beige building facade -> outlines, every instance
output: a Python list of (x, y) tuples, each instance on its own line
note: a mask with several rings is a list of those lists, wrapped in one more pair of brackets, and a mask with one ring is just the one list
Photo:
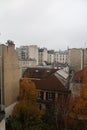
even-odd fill
[(26, 68), (31, 67), (35, 67), (37, 63), (36, 64), (36, 60), (19, 60), (19, 64), (20, 72), (20, 78), (21, 78), (23, 73)]
[(69, 49), (68, 52), (68, 64), (70, 67), (72, 69), (76, 71), (83, 69), (85, 67), (87, 67), (87, 50), (86, 49), (82, 49), (72, 48), (73, 49)]
[(33, 67), (36, 66), (36, 60), (20, 60), (19, 63), (19, 67), (22, 68), (32, 67), (33, 65)]
[[(0, 82), (1, 94), (1, 109), (6, 109), (5, 110), (5, 111), (8, 116), (8, 112), (12, 112), (9, 110), (7, 109), (11, 107), (10, 106), (12, 106), (11, 108), (12, 111), (12, 107), (14, 106), (17, 101), (17, 98), (19, 94), (19, 69), (18, 60), (17, 51), (16, 53), (14, 42), (13, 44), (10, 40), (7, 44), (8, 45), (0, 45), (0, 59), (1, 57), (0, 62), (1, 60), (0, 72), (1, 76), (0, 74), (0, 80), (1, 84)], [(12, 105), (13, 104), (14, 104), (13, 106)], [(4, 108), (3, 107), (4, 105)]]
[[(31, 65), (32, 62), (34, 64), (34, 66), (38, 65), (38, 48), (37, 45), (30, 45), (30, 46), (20, 46), (19, 48), (16, 48), (16, 50), (19, 58), (18, 59), (19, 59), (19, 63), (23, 63), (21, 66), (27, 61), (26, 65), (28, 65), (27, 63), (30, 62), (30, 64), (29, 65)], [(29, 66), (28, 66), (29, 67)]]

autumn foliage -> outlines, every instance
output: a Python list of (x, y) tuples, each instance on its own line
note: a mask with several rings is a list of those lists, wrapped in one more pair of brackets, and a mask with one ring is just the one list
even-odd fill
[(25, 79), (21, 79), (20, 82), (20, 91), (19, 98), (20, 102), (22, 100), (28, 100), (29, 103), (29, 101), (32, 102), (36, 102), (36, 100), (38, 96), (38, 91), (35, 86), (35, 85), (32, 81), (27, 78), (23, 78)]
[(43, 110), (42, 112), (39, 108), (39, 104), (37, 102), (38, 91), (37, 90), (35, 87), (34, 83), (30, 80), (27, 78), (25, 78), (21, 80), (20, 83), (20, 89), (19, 100), (17, 104), (15, 106), (13, 110), (12, 116), (14, 120), (13, 121), (13, 126), (17, 126), (12, 130), (17, 130), (15, 129), (22, 130), (41, 130), (42, 126), (42, 122), (41, 118), (43, 114)]
[(74, 97), (72, 96), (69, 103), (67, 111), (67, 115), (66, 118), (67, 116), (66, 121), (67, 119), (66, 123), (66, 126), (70, 128), (72, 128), (72, 130), (74, 129), (79, 130), (87, 130), (87, 69), (83, 71), (83, 83), (80, 90), (80, 96), (76, 96)]

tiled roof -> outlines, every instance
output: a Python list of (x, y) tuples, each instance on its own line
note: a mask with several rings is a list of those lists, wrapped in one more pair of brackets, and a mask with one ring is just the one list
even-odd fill
[[(62, 82), (61, 84), (61, 82), (55, 74), (55, 73), (58, 69), (46, 68), (42, 68), (34, 67), (36, 68), (31, 67), (33, 68), (27, 68), (26, 71), (25, 71), (23, 76), (29, 78), (31, 78), (32, 82), (33, 80), (35, 84), (37, 89), (45, 90), (58, 91), (66, 91), (66, 89), (63, 84)], [(37, 80), (38, 79), (40, 80)]]
[(59, 69), (46, 68), (34, 67), (36, 68), (33, 67), (31, 68), (27, 68), (24, 73), (23, 76), (24, 77), (35, 78), (42, 79), (46, 79), (47, 78), (58, 70)]
[(66, 88), (64, 86), (58, 79), (55, 75), (50, 75), (52, 76), (48, 76), (50, 77), (44, 80), (33, 80), (35, 84), (37, 89), (45, 90), (58, 91), (66, 91)]

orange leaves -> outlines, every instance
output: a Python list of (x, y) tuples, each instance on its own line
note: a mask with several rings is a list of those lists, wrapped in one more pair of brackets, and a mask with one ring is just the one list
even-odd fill
[(78, 97), (74, 97), (73, 99), (72, 97), (69, 103), (68, 115), (74, 119), (85, 118), (87, 118), (87, 100), (82, 99), (84, 98)]
[(23, 100), (24, 101), (21, 101), (17, 104), (15, 106), (13, 112), (13, 117), (14, 117), (21, 114), (22, 112), (26, 118), (27, 121), (27, 117), (28, 119), (30, 115), (36, 115), (38, 119), (39, 118), (40, 118), (43, 113), (39, 110), (39, 107), (37, 103), (33, 104)]
[[(73, 101), (72, 98), (69, 105), (69, 107), (71, 110), (70, 116), (72, 112), (72, 115), (76, 115), (74, 117), (78, 119), (81, 118), (87, 118), (87, 69), (84, 69), (83, 72), (83, 83), (80, 89), (80, 96), (76, 97), (73, 97)], [(70, 107), (73, 106), (72, 108)]]
[(81, 95), (82, 98), (87, 100), (87, 69), (84, 69), (83, 72), (83, 84), (80, 91)]
[(87, 84), (83, 84), (85, 85), (81, 87), (83, 88), (80, 89), (81, 96), (82, 98), (87, 100)]
[[(34, 112), (37, 113), (41, 114), (38, 112), (40, 112), (39, 108), (39, 104), (37, 103), (38, 91), (35, 86), (33, 82), (27, 78), (23, 78), (25, 79), (21, 79), (20, 84), (20, 88), (19, 99), (19, 103), (15, 105), (17, 106), (14, 107), (13, 115), (15, 115), (15, 112), (17, 116), (17, 113), (23, 112), (27, 117), (28, 114), (32, 114), (30, 113), (34, 114)], [(27, 116), (26, 114), (27, 112)]]
[(35, 87), (34, 83), (30, 80), (27, 78), (25, 78), (21, 80), (20, 83), (20, 90), (19, 97), (19, 101), (15, 106), (13, 110), (13, 111), (12, 115), (15, 120), (16, 121), (17, 121), (21, 124), (23, 129), (28, 129), (26, 128), (33, 129), (38, 128), (36, 129), (41, 130), (41, 126), (40, 125), (42, 121), (41, 118), (44, 113), (43, 111), (39, 109), (39, 104), (37, 102), (38, 91), (37, 90)]
[(32, 102), (36, 101), (38, 95), (38, 91), (35, 87), (34, 83), (30, 80), (27, 78), (25, 78), (21, 80), (20, 83), (20, 92), (19, 99), (21, 100), (25, 100), (32, 101)]

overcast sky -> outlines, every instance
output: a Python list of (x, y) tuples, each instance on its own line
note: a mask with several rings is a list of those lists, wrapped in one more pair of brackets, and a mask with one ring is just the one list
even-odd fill
[(49, 49), (53, 49), (57, 50), (61, 49), (63, 50), (68, 48), (66, 47), (72, 48), (76, 47), (80, 48), (87, 47), (86, 42), (87, 44), (87, 0), (0, 0), (0, 43), (5, 43), (8, 39), (13, 41), (17, 45), (15, 46), (26, 45), (33, 45), (31, 44), (37, 45), (40, 47), (45, 47)]

